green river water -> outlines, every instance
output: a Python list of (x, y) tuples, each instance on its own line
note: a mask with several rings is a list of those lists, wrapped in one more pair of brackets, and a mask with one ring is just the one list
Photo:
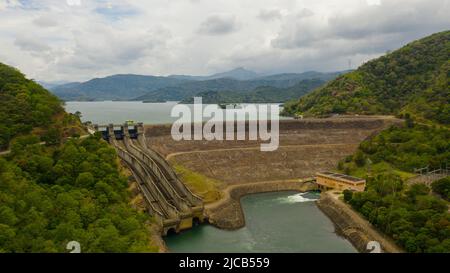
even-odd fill
[(198, 253), (219, 252), (246, 253), (251, 252), (276, 253), (296, 253), (300, 252), (327, 253), (348, 253), (357, 252), (355, 248), (346, 240), (335, 233), (333, 223), (319, 210), (314, 201), (319, 197), (317, 193), (278, 192), (248, 195), (241, 199), (241, 203), (245, 216), (246, 226), (238, 230), (232, 231), (222, 230), (206, 224), (194, 228), (177, 235), (172, 235), (165, 238), (166, 244), (171, 252), (194, 252)]

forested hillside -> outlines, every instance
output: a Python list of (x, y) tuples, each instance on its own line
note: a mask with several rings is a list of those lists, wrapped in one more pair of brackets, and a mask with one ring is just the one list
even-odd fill
[(434, 182), (431, 187), (422, 183), (412, 184), (409, 179), (413, 177), (415, 168), (422, 168), (427, 166), (432, 170), (446, 167), (450, 162), (450, 130), (440, 127), (414, 124), (409, 118), (403, 128), (392, 127), (373, 138), (363, 142), (356, 153), (339, 163), (338, 169), (345, 173), (367, 178), (367, 188), (365, 192), (352, 193), (346, 191), (344, 199), (363, 215), (373, 224), (390, 236), (402, 247), (409, 252), (427, 252), (450, 253), (450, 214), (448, 210), (449, 204), (447, 199), (450, 187), (450, 178)]
[[(197, 97), (202, 97), (202, 102), (210, 104), (233, 103), (282, 103), (302, 96), (308, 93), (326, 83), (327, 82), (319, 79), (313, 79), (309, 80), (303, 80), (292, 87), (284, 88), (280, 88), (265, 86), (258, 87), (253, 90), (247, 92), (229, 91), (213, 91), (201, 92), (195, 95)], [(193, 103), (194, 99), (193, 97), (182, 101), (181, 103)]]
[[(83, 132), (78, 117), (65, 113), (59, 100), (33, 81), (28, 80), (18, 71), (0, 63), (0, 122), (2, 147), (10, 147), (11, 153), (0, 158), (0, 252), (68, 252), (65, 245), (70, 241), (78, 241), (81, 245), (81, 252), (126, 252), (157, 251), (151, 244), (147, 225), (150, 220), (147, 215), (137, 211), (130, 206), (130, 194), (126, 177), (122, 175), (119, 169), (119, 161), (113, 148), (99, 138), (92, 136), (81, 140), (76, 137)], [(44, 140), (46, 145), (41, 145)]]
[(341, 161), (337, 167), (338, 171), (367, 179), (367, 189), (363, 192), (344, 192), (345, 201), (379, 229), (393, 238), (397, 244), (409, 252), (450, 252), (450, 218), (448, 198), (450, 179), (446, 178), (429, 185), (423, 183), (413, 184), (410, 179), (415, 176), (414, 169), (427, 167), (431, 170), (450, 167), (450, 132), (448, 126), (450, 122), (450, 92), (448, 83), (450, 62), (450, 31), (439, 33), (412, 43), (399, 50), (364, 65), (357, 70), (342, 76), (294, 103), (287, 105), (286, 113), (319, 116), (335, 113), (344, 114), (395, 114), (405, 119), (404, 126), (392, 127), (363, 142), (354, 154)]
[[(181, 101), (189, 101), (195, 96), (218, 94), (221, 98), (228, 97), (228, 93), (232, 96), (237, 96), (241, 97), (250, 92), (258, 88), (266, 88), (265, 97), (269, 96), (276, 97), (278, 90), (292, 87), (306, 80), (320, 80), (325, 82), (335, 78), (342, 73), (337, 72), (333, 73), (306, 72), (298, 74), (283, 74), (271, 75), (248, 80), (238, 80), (230, 78), (222, 78), (200, 81), (193, 81), (174, 86), (171, 86), (152, 91), (143, 96), (134, 99), (150, 102)], [(301, 89), (296, 92), (302, 95)], [(267, 89), (267, 87), (274, 87), (274, 89)], [(266, 94), (273, 92), (276, 94)], [(258, 102), (265, 102), (260, 100)], [(215, 100), (213, 103), (217, 103)]]
[(71, 125), (76, 133), (77, 121), (70, 115), (65, 113), (58, 98), (52, 95), (38, 84), (33, 81), (27, 79), (16, 69), (0, 63), (0, 150), (7, 148), (8, 144), (12, 138), (20, 134), (28, 134), (34, 129), (36, 134), (44, 138), (57, 134), (62, 135), (64, 132), (63, 128), (68, 129)]
[(450, 91), (448, 82), (450, 61), (450, 31), (445, 31), (411, 43), (400, 49), (363, 65), (357, 70), (344, 75), (297, 101), (286, 106), (285, 113), (289, 114), (324, 115), (333, 113), (344, 114), (404, 114), (409, 113), (418, 119), (437, 121), (444, 124), (450, 124)]

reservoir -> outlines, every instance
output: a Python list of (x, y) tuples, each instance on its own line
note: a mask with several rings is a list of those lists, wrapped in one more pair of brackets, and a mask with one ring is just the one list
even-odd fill
[(174, 122), (177, 119), (170, 116), (172, 107), (176, 105), (176, 102), (158, 103), (150, 103), (123, 101), (95, 101), (93, 102), (66, 102), (65, 108), (67, 112), (74, 113), (78, 111), (82, 113), (82, 122), (89, 121), (95, 124), (103, 124), (105, 125), (110, 123), (121, 124), (128, 120), (133, 120), (137, 122), (142, 122), (145, 124), (165, 124)]
[[(177, 102), (155, 103), (145, 103), (138, 101), (96, 101), (92, 102), (65, 102), (65, 108), (67, 112), (74, 113), (78, 111), (82, 113), (82, 122), (90, 121), (95, 124), (100, 124), (105, 125), (110, 123), (121, 124), (128, 120), (132, 120), (136, 122), (142, 122), (145, 124), (167, 124), (172, 123), (178, 119), (178, 117), (171, 117), (171, 111), (173, 107), (177, 105)], [(257, 113), (261, 116), (270, 116), (267, 111), (261, 110)], [(194, 105), (186, 105), (192, 110)], [(286, 117), (280, 117), (280, 119), (290, 119)], [(217, 110), (220, 106), (213, 105)], [(226, 112), (230, 110), (222, 110)]]
[(335, 233), (333, 223), (319, 210), (314, 201), (319, 198), (319, 194), (315, 193), (279, 192), (273, 193), (252, 194), (242, 198), (241, 203), (245, 216), (246, 226), (238, 230), (232, 231), (222, 230), (207, 224), (199, 226), (176, 235), (172, 235), (164, 238), (170, 252), (184, 253), (184, 252), (207, 253), (215, 252), (248, 253), (256, 252), (271, 253), (353, 253), (358, 251), (349, 242)]

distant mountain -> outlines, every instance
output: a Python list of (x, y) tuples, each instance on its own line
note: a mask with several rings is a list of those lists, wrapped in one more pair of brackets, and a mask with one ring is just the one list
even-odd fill
[(240, 67), (240, 68), (233, 69), (233, 70), (221, 73), (218, 73), (208, 77), (208, 79), (228, 78), (240, 80), (248, 80), (253, 79), (259, 76), (260, 75), (252, 71), (244, 69), (245, 68)]
[(263, 76), (243, 68), (238, 68), (233, 70), (208, 76), (172, 76), (166, 77), (148, 76), (127, 74), (119, 75), (115, 75), (103, 78), (96, 78), (83, 83), (76, 82), (50, 87), (49, 88), (53, 93), (63, 100), (70, 101), (88, 101), (111, 100), (141, 100), (154, 102), (179, 101), (189, 98), (200, 92), (219, 91), (233, 91), (244, 92), (251, 91), (258, 87), (266, 87), (287, 88), (295, 85), (303, 80), (310, 79), (317, 79), (327, 81), (336, 77), (339, 73), (330, 73), (308, 72), (297, 74), (293, 73), (289, 74), (282, 74)]
[[(285, 88), (281, 88), (266, 86), (258, 87), (249, 92), (229, 91), (211, 91), (201, 92), (195, 95), (197, 97), (202, 97), (202, 102), (209, 104), (232, 103), (282, 103), (302, 96), (321, 86), (327, 82), (319, 79), (313, 79), (311, 80), (303, 80), (291, 87)], [(181, 103), (189, 104), (194, 102), (194, 97), (191, 97), (182, 101)]]
[(54, 88), (58, 86), (64, 85), (68, 83), (67, 81), (61, 81), (49, 82), (41, 81), (37, 81), (37, 83), (44, 87), (46, 89)]
[(200, 76), (178, 75), (172, 75), (168, 77), (173, 78), (174, 78), (186, 80), (198, 81), (202, 81), (222, 78), (226, 78), (238, 80), (248, 80), (256, 78), (260, 76), (261, 75), (254, 72), (241, 67), (238, 68), (224, 72), (215, 74), (208, 76)]
[(326, 81), (333, 79), (340, 74), (340, 72), (332, 73), (306, 72), (308, 73), (294, 74), (282, 74), (266, 76), (243, 81), (227, 78), (222, 78), (210, 80), (198, 81), (192, 81), (184, 83), (180, 85), (167, 87), (152, 91), (143, 96), (137, 97), (136, 100), (151, 102), (178, 101), (189, 100), (197, 94), (204, 92), (230, 92), (245, 93), (253, 90), (259, 87), (265, 87), (286, 88), (291, 87), (306, 79), (316, 79)]
[(291, 80), (298, 81), (310, 79), (318, 79), (326, 81), (328, 81), (348, 72), (351, 72), (348, 70), (346, 71), (333, 72), (325, 73), (313, 71), (309, 71), (301, 73), (287, 73), (268, 75), (257, 78), (258, 79), (271, 80), (280, 81), (284, 81)]
[(59, 85), (54, 86), (53, 88), (64, 89), (68, 89), (75, 88), (83, 83), (79, 82), (69, 82), (67, 83), (66, 83)]
[(174, 86), (186, 82), (186, 80), (164, 77), (148, 76), (125, 74), (127, 75), (115, 75), (103, 78), (98, 78), (82, 83), (71, 83), (55, 87), (49, 89), (57, 96), (64, 100), (86, 101), (97, 100), (129, 100), (136, 97), (141, 96), (151, 91), (170, 86)]
[(355, 71), (346, 74), (329, 83), (325, 86), (302, 98), (298, 101), (285, 106), (286, 114), (323, 115), (333, 113), (364, 114), (393, 114), (404, 115), (408, 114), (419, 120), (426, 121), (433, 121), (445, 124), (450, 124), (450, 91), (449, 87), (450, 55), (450, 31), (441, 32), (411, 43), (400, 49), (365, 64)]

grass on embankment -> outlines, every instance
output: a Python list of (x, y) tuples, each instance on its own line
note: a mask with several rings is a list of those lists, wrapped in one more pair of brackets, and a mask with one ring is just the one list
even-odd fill
[(181, 179), (187, 186), (192, 192), (200, 196), (203, 200), (205, 204), (211, 203), (217, 201), (221, 199), (223, 195), (221, 191), (222, 184), (220, 181), (213, 179), (201, 174), (191, 170), (175, 162), (173, 162), (172, 166)]
[(387, 173), (393, 173), (397, 175), (404, 181), (405, 181), (416, 176), (416, 174), (400, 170), (395, 168), (390, 164), (386, 162), (382, 162), (370, 165), (370, 166), (359, 167), (353, 162), (348, 163), (344, 163), (340, 170), (336, 170), (337, 172), (346, 174), (357, 177), (364, 178), (368, 175), (372, 174)]

